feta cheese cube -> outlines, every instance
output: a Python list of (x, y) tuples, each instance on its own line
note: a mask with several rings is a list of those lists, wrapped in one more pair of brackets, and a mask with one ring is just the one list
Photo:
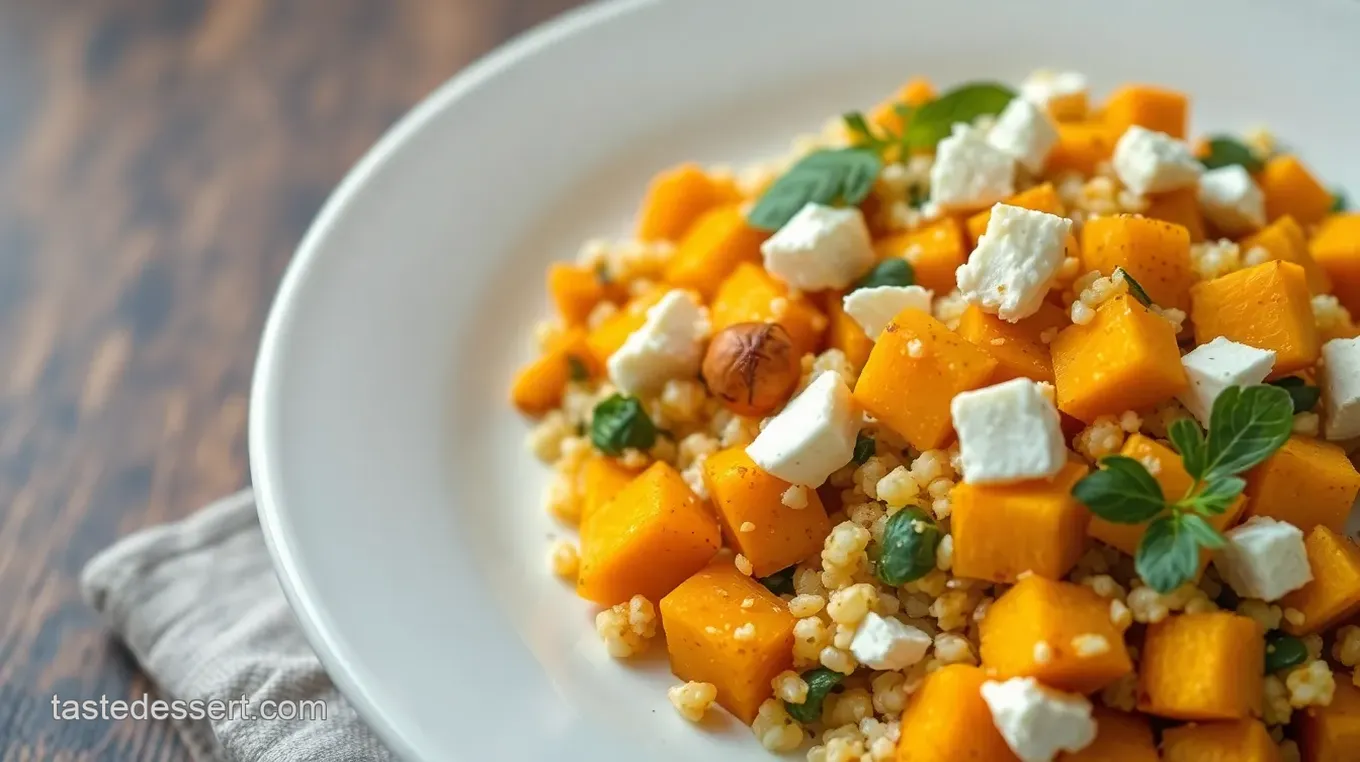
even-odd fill
[(1246, 386), (1262, 383), (1272, 370), (1277, 355), (1274, 351), (1261, 349), (1238, 343), (1221, 336), (1190, 351), (1181, 358), (1191, 386), (1177, 397), (1207, 430), (1214, 401), (1228, 386)]
[[(1065, 111), (1070, 109), (1053, 109), (1054, 105), (1080, 101), (1084, 103), (1088, 88), (1087, 78), (1081, 73), (1068, 71), (1036, 70), (1021, 83), (1019, 90), (1020, 97), (1043, 108), (1047, 108), (1054, 112)], [(1072, 116), (1078, 118), (1082, 115), (1073, 113)]]
[(1072, 226), (1071, 220), (1046, 213), (998, 203), (993, 208), (986, 230), (966, 263), (956, 270), (957, 285), (967, 300), (977, 304), (985, 311), (1012, 322), (1034, 314), (1040, 307), (1052, 281), (1065, 258), (1065, 243)]
[(843, 298), (843, 308), (864, 330), (869, 337), (876, 340), (890, 321), (903, 310), (913, 308), (930, 313), (933, 296), (932, 291), (916, 285), (906, 286), (881, 286), (856, 289)]
[(675, 378), (690, 378), (698, 374), (704, 347), (703, 342), (711, 330), (707, 312), (688, 291), (676, 289), (667, 293), (654, 305), (648, 309), (644, 324), (628, 336), (620, 348), (609, 357), (607, 368), (610, 379), (621, 391), (632, 394), (656, 391), (668, 380)]
[(918, 628), (903, 623), (895, 618), (885, 617), (869, 612), (858, 626), (850, 646), (851, 652), (859, 663), (876, 670), (900, 670), (920, 662), (932, 644), (932, 637)]
[(875, 258), (869, 231), (860, 210), (854, 207), (839, 208), (809, 202), (761, 246), (765, 268), (773, 275), (793, 288), (809, 291), (846, 287), (873, 265)]
[(987, 135), (987, 143), (1013, 158), (1032, 173), (1038, 174), (1043, 168), (1048, 155), (1059, 139), (1059, 133), (1051, 118), (1041, 107), (1021, 98), (1014, 98), (1004, 109)]
[(1064, 693), (1047, 688), (1031, 677), (1009, 679), (1004, 682), (985, 681), (979, 690), (991, 712), (994, 724), (1010, 748), (1022, 762), (1052, 762), (1061, 751), (1076, 753), (1094, 742), (1097, 730), (1090, 702), (1082, 696)]
[(1341, 440), (1360, 437), (1360, 338), (1334, 339), (1322, 345), (1321, 383), (1325, 407), (1325, 437), (1330, 440)]
[(1306, 552), (1303, 532), (1291, 524), (1266, 517), (1255, 517), (1225, 533), (1226, 545), (1214, 553), (1213, 562), (1222, 577), (1240, 597), (1260, 599), (1269, 602), (1277, 601), (1289, 592), (1301, 588), (1313, 579)]
[(1202, 165), (1193, 155), (1188, 145), (1165, 134), (1134, 125), (1128, 128), (1116, 143), (1112, 163), (1116, 174), (1125, 187), (1139, 195), (1168, 191), (1193, 185), (1197, 182), (1203, 169)]
[(1058, 473), (1067, 461), (1067, 451), (1057, 408), (1036, 382), (1026, 378), (1018, 378), (978, 390), (959, 393), (951, 401), (951, 414), (958, 436), (963, 480), (970, 484), (1003, 483), (1050, 477)]
[(1012, 157), (988, 143), (982, 130), (961, 123), (954, 125), (952, 134), (940, 141), (930, 173), (931, 191), (931, 208), (941, 213), (982, 208), (1014, 194), (1015, 161)]
[(1238, 235), (1252, 231), (1265, 225), (1266, 219), (1264, 195), (1245, 168), (1239, 165), (1232, 165), (1205, 171), (1199, 179), (1198, 199), (1205, 216), (1225, 234)]
[(844, 466), (851, 460), (862, 418), (845, 383), (835, 371), (824, 371), (801, 393), (786, 405), (766, 426), (746, 450), (749, 457), (767, 473), (791, 483), (814, 488), (820, 486), (831, 473)]

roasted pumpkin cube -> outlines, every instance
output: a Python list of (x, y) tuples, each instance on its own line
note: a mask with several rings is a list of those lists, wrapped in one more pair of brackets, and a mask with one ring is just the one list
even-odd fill
[[(1132, 664), (1121, 632), (1111, 621), (1110, 602), (1085, 586), (1030, 575), (1019, 581), (990, 605), (980, 627), (980, 654), (983, 667), (998, 680), (1020, 677), (1033, 677), (1052, 687), (1084, 693), (1098, 690), (1132, 671)], [(1104, 650), (1076, 647), (1074, 639), (1083, 644), (1095, 638), (1104, 638), (1108, 647)]]
[(1271, 261), (1196, 284), (1191, 290), (1192, 306), (1190, 316), (1195, 325), (1196, 344), (1204, 344), (1219, 336), (1250, 346), (1275, 351), (1276, 359), (1270, 378), (1286, 376), (1314, 365), (1320, 352), (1320, 343), (1305, 273), (1302, 267), (1291, 262)]
[(1315, 706), (1306, 708), (1296, 715), (1302, 756), (1305, 762), (1339, 762), (1353, 756), (1360, 747), (1360, 688), (1355, 687), (1349, 674), (1336, 674), (1332, 703), (1327, 706)]
[(1188, 387), (1188, 380), (1182, 366), (1174, 329), (1165, 319), (1150, 312), (1129, 295), (1122, 294), (1100, 305), (1089, 324), (1071, 326), (1061, 331), (1051, 344), (1057, 403), (1060, 410), (1086, 423), (1103, 414), (1119, 414), (1127, 410), (1145, 408), (1173, 398)]
[(1081, 247), (1085, 270), (1099, 270), (1104, 275), (1111, 275), (1118, 266), (1134, 277), (1157, 306), (1188, 310), (1190, 301), (1189, 291), (1196, 279), (1190, 263), (1190, 237), (1187, 229), (1177, 224), (1135, 215), (1114, 215), (1088, 220), (1082, 228)]
[(624, 467), (618, 460), (597, 454), (593, 454), (585, 461), (577, 475), (578, 492), (582, 497), (580, 522), (584, 523), (588, 517), (610, 501), (637, 476), (638, 470)]
[(936, 319), (920, 310), (906, 309), (892, 320), (878, 339), (857, 381), (853, 395), (865, 409), (919, 450), (935, 449), (944, 445), (953, 435), (950, 405), (954, 395), (983, 386), (995, 371), (998, 362), (984, 351), (948, 329)]
[(709, 456), (703, 463), (703, 477), (711, 499), (729, 540), (729, 544), (749, 560), (757, 577), (765, 577), (816, 555), (821, 549), (830, 527), (826, 512), (815, 490), (805, 490), (806, 507), (794, 509), (784, 504), (783, 497), (792, 485), (765, 472), (754, 463), (742, 447), (732, 447)]
[(931, 673), (911, 696), (903, 715), (897, 752), (897, 762), (939, 762), (943, 760), (974, 760), (990, 762), (1019, 762), (993, 723), (991, 712), (980, 693), (982, 684), (991, 678), (978, 667), (953, 663)]
[(877, 255), (882, 259), (893, 258), (904, 258), (913, 266), (916, 283), (941, 295), (956, 289), (956, 269), (967, 260), (962, 228), (958, 220), (952, 217), (946, 217), (915, 231), (894, 235), (880, 240), (875, 247)]
[(787, 330), (798, 355), (819, 351), (828, 318), (805, 296), (791, 294), (785, 285), (776, 280), (757, 264), (742, 262), (720, 285), (712, 301), (710, 315), (714, 333), (738, 323), (747, 322), (777, 322)]
[(1332, 194), (1295, 155), (1279, 155), (1269, 159), (1257, 177), (1257, 181), (1264, 194), (1267, 218), (1272, 221), (1286, 214), (1293, 216), (1300, 224), (1311, 225), (1320, 221), (1329, 213), (1334, 201)]
[(632, 333), (642, 327), (646, 319), (647, 310), (658, 302), (669, 290), (664, 287), (652, 289), (632, 299), (616, 312), (608, 317), (588, 333), (586, 340), (591, 355), (602, 368), (611, 355), (618, 350)]
[(729, 557), (716, 558), (661, 599), (659, 606), (672, 672), (682, 680), (713, 683), (717, 690), (717, 702), (748, 726), (755, 718), (760, 705), (772, 695), (771, 681), (777, 674), (792, 667), (793, 629), (796, 622), (783, 601), (754, 580), (738, 571)]
[(693, 289), (708, 299), (716, 292), (723, 281), (742, 262), (757, 263), (761, 262), (760, 244), (768, 237), (768, 233), (751, 227), (737, 205), (726, 205), (708, 211), (695, 222), (681, 240), (664, 273), (665, 280), (676, 287)]
[(1051, 383), (1054, 379), (1049, 345), (1042, 341), (1043, 334), (1049, 331), (1051, 340), (1061, 327), (1069, 323), (1066, 311), (1046, 301), (1035, 314), (1014, 323), (985, 312), (975, 304), (970, 304), (964, 312), (957, 330), (959, 335), (980, 347), (997, 360), (999, 364), (991, 382), (997, 383), (1019, 377)]
[(1204, 218), (1198, 202), (1197, 187), (1192, 186), (1157, 194), (1151, 194), (1148, 198), (1148, 205), (1144, 212), (1145, 216), (1179, 225), (1187, 229), (1192, 244), (1204, 241), (1206, 237)]
[(1225, 612), (1172, 615), (1147, 627), (1140, 664), (1138, 709), (1147, 713), (1179, 720), (1224, 720), (1245, 718), (1261, 711), (1264, 654), (1264, 632), (1256, 621), (1247, 617)]
[(1120, 134), (1103, 121), (1065, 121), (1057, 123), (1059, 140), (1048, 156), (1045, 173), (1074, 172), (1088, 175), (1094, 172), (1098, 164), (1111, 158), (1114, 146)]
[(1013, 582), (1024, 572), (1059, 580), (1075, 565), (1085, 550), (1089, 510), (1071, 496), (1072, 486), (1090, 470), (1085, 464), (1072, 459), (1055, 477), (1002, 485), (957, 484), (952, 492), (953, 571), (958, 576), (998, 582)]
[(874, 343), (857, 321), (845, 311), (843, 303), (844, 292), (834, 291), (828, 293), (826, 301), (826, 313), (829, 321), (828, 344), (833, 348), (841, 350), (852, 365), (857, 369), (862, 368), (867, 360)]
[(870, 112), (869, 121), (879, 128), (893, 134), (901, 134), (906, 126), (897, 111), (896, 107), (902, 105), (915, 107), (923, 104), (935, 98), (935, 89), (927, 79), (918, 77), (910, 80), (888, 99), (879, 104)]
[(567, 384), (575, 374), (583, 372), (589, 377), (600, 373), (601, 364), (595, 360), (584, 331), (573, 327), (554, 340), (542, 354), (518, 372), (512, 384), (511, 393), (512, 402), (522, 412), (529, 415), (540, 415), (557, 407), (560, 403)]
[[(1043, 183), (1017, 193), (1004, 201), (1007, 205), (1044, 212), (1065, 217), (1065, 206), (1051, 183)], [(991, 216), (991, 208), (973, 214), (968, 218), (965, 225), (971, 247), (976, 247), (978, 239), (985, 233)]]
[(1152, 730), (1147, 720), (1139, 715), (1115, 711), (1097, 706), (1092, 714), (1097, 723), (1097, 736), (1092, 744), (1078, 752), (1059, 754), (1057, 762), (1160, 762)]
[(1235, 721), (1192, 724), (1167, 729), (1163, 735), (1163, 762), (1280, 762), (1281, 758), (1278, 748), (1264, 725), (1257, 719), (1244, 719)]
[(655, 176), (647, 190), (637, 219), (637, 236), (641, 241), (680, 240), (701, 215), (718, 205), (737, 201), (741, 197), (733, 183), (712, 177), (696, 164), (687, 163), (664, 171)]
[(1104, 119), (1118, 137), (1131, 126), (1136, 125), (1183, 140), (1186, 136), (1188, 116), (1188, 97), (1183, 93), (1151, 85), (1131, 84), (1121, 87), (1112, 93), (1103, 109)]
[(1286, 595), (1280, 602), (1281, 607), (1294, 609), (1302, 614), (1302, 620), (1286, 618), (1281, 628), (1293, 635), (1306, 635), (1324, 630), (1360, 611), (1360, 549), (1352, 540), (1324, 525), (1317, 525), (1305, 536), (1305, 545), (1313, 580), (1300, 589)]
[(580, 564), (577, 592), (582, 597), (604, 605), (618, 604), (640, 593), (655, 602), (708, 563), (720, 547), (722, 534), (717, 521), (671, 465), (658, 460), (625, 486), (609, 502), (593, 511), (581, 527)]
[(1360, 316), (1360, 213), (1344, 213), (1329, 216), (1321, 224), (1309, 244), (1310, 252), (1315, 261), (1329, 276), (1332, 283), (1332, 292), (1354, 316)]
[(557, 262), (550, 265), (547, 272), (547, 287), (558, 313), (567, 325), (582, 325), (596, 305), (606, 297), (606, 288), (598, 273), (590, 269), (573, 264)]
[(1292, 216), (1285, 214), (1240, 243), (1240, 248), (1244, 253), (1258, 247), (1267, 253), (1269, 260), (1292, 262), (1303, 268), (1310, 291), (1315, 294), (1331, 292), (1331, 280), (1327, 273), (1314, 259), (1309, 250), (1304, 231)]
[(1268, 516), (1294, 525), (1306, 533), (1319, 524), (1341, 534), (1360, 488), (1360, 475), (1341, 447), (1331, 443), (1295, 434), (1267, 460), (1251, 470), (1246, 476), (1247, 511), (1249, 515)]

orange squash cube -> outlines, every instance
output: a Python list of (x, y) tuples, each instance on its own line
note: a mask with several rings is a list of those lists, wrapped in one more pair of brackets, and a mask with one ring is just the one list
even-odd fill
[[(703, 463), (703, 478), (731, 546), (751, 561), (754, 577), (765, 577), (818, 554), (830, 529), (826, 512), (815, 490), (806, 490), (807, 505), (797, 510), (783, 504), (783, 495), (792, 485), (761, 470), (746, 453), (744, 447), (732, 447), (709, 456)], [(741, 529), (748, 524), (755, 528)]]
[(1100, 121), (1066, 121), (1057, 123), (1059, 140), (1050, 153), (1046, 162), (1045, 173), (1074, 172), (1088, 175), (1094, 172), (1097, 165), (1110, 159), (1118, 134), (1113, 132), (1108, 125)]
[(1332, 292), (1345, 307), (1355, 316), (1360, 316), (1360, 213), (1343, 213), (1329, 216), (1321, 224), (1309, 244), (1311, 256), (1329, 276), (1332, 283)]
[[(772, 695), (771, 681), (777, 674), (792, 667), (793, 628), (796, 622), (781, 599), (736, 569), (730, 557), (718, 557), (661, 599), (659, 607), (672, 670), (679, 679), (712, 683), (717, 689), (717, 702), (748, 726), (756, 716), (760, 705)], [(750, 638), (738, 639), (736, 631), (749, 625), (755, 631)]]
[(799, 355), (819, 351), (828, 318), (805, 296), (791, 296), (786, 286), (776, 280), (757, 264), (742, 262), (720, 285), (712, 301), (710, 315), (714, 334), (734, 324), (745, 322), (777, 322), (787, 330)]
[(624, 467), (618, 460), (598, 454), (592, 454), (581, 467), (577, 475), (578, 492), (582, 497), (580, 522), (583, 523), (595, 512), (610, 501), (637, 476), (638, 470)]
[(1281, 762), (1280, 752), (1265, 726), (1257, 719), (1244, 719), (1231, 722), (1217, 722), (1185, 725), (1167, 729), (1163, 735), (1163, 762)]
[(911, 696), (903, 715), (897, 752), (897, 762), (930, 762), (976, 760), (980, 762), (1019, 762), (994, 725), (990, 710), (980, 693), (982, 684), (991, 678), (978, 667), (953, 663), (931, 673)]
[(956, 289), (956, 272), (958, 267), (965, 263), (967, 257), (961, 225), (956, 218), (946, 217), (915, 231), (894, 235), (880, 240), (875, 247), (880, 260), (894, 257), (905, 258), (913, 266), (917, 284), (932, 290), (939, 296)]
[(855, 386), (854, 395), (861, 406), (919, 450), (936, 449), (946, 444), (953, 434), (950, 403), (957, 393), (982, 387), (995, 372), (997, 361), (984, 351), (948, 329), (933, 317), (919, 310), (906, 309), (891, 321), (875, 344)]
[(1327, 273), (1314, 259), (1309, 251), (1304, 231), (1292, 216), (1285, 214), (1252, 236), (1241, 241), (1240, 248), (1245, 253), (1254, 248), (1260, 248), (1268, 254), (1270, 260), (1293, 262), (1304, 269), (1309, 289), (1315, 294), (1328, 293), (1331, 289), (1331, 280)]
[(596, 305), (606, 297), (606, 289), (598, 274), (590, 269), (573, 264), (557, 262), (550, 265), (547, 272), (547, 285), (549, 293), (559, 314), (567, 325), (582, 325)]
[(1071, 496), (1072, 486), (1090, 470), (1084, 463), (1072, 459), (1055, 477), (1004, 485), (982, 485), (959, 483), (952, 491), (953, 572), (958, 576), (998, 582), (1013, 582), (1024, 572), (1059, 580), (1075, 565), (1085, 550), (1090, 511)]
[(844, 310), (843, 302), (844, 292), (833, 291), (828, 293), (826, 301), (826, 313), (829, 321), (828, 342), (831, 347), (841, 350), (851, 364), (857, 369), (861, 369), (867, 360), (875, 342), (867, 336), (861, 325)]
[(740, 200), (734, 184), (711, 178), (698, 164), (686, 163), (659, 173), (651, 182), (646, 192), (637, 220), (637, 238), (642, 241), (679, 240), (699, 217), (715, 206)]
[(1190, 315), (1195, 325), (1196, 344), (1204, 344), (1219, 336), (1251, 346), (1276, 351), (1276, 359), (1270, 378), (1286, 376), (1314, 365), (1320, 352), (1320, 343), (1304, 269), (1290, 262), (1270, 261), (1196, 284), (1191, 290), (1192, 305)]
[[(1020, 192), (1005, 200), (1004, 204), (1065, 217), (1065, 206), (1051, 183), (1044, 183)], [(989, 208), (974, 214), (967, 218), (966, 227), (970, 245), (975, 248), (980, 237), (985, 232), (991, 216), (991, 209)]]
[(580, 566), (577, 589), (579, 596), (606, 606), (626, 601), (638, 593), (655, 602), (708, 563), (721, 545), (721, 532), (716, 519), (671, 465), (658, 460), (617, 493), (614, 499), (593, 511), (581, 527)]
[(645, 323), (647, 310), (657, 303), (669, 290), (663, 287), (652, 289), (634, 298), (591, 330), (585, 339), (591, 355), (602, 368), (610, 356), (620, 348), (631, 333), (640, 328)]
[(1190, 301), (1189, 292), (1196, 279), (1190, 263), (1190, 239), (1188, 230), (1174, 223), (1133, 215), (1117, 215), (1089, 219), (1082, 228), (1081, 247), (1085, 271), (1098, 270), (1104, 275), (1111, 275), (1117, 267), (1121, 267), (1134, 277), (1157, 306), (1188, 310)]
[(1072, 325), (1061, 331), (1051, 344), (1057, 403), (1060, 410), (1086, 423), (1103, 414), (1119, 414), (1126, 410), (1145, 408), (1170, 399), (1187, 389), (1188, 380), (1181, 363), (1175, 332), (1169, 322), (1147, 310), (1130, 295), (1124, 293), (1098, 306), (1092, 321), (1085, 325)]
[(1324, 707), (1309, 707), (1296, 714), (1302, 757), (1305, 762), (1338, 762), (1354, 755), (1360, 747), (1360, 689), (1353, 685), (1350, 674), (1336, 674), (1335, 679), (1335, 688), (1331, 704)]
[[(1130, 673), (1133, 667), (1121, 632), (1111, 622), (1110, 603), (1086, 586), (1031, 576), (1018, 582), (990, 605), (980, 627), (980, 654), (983, 667), (998, 680), (1020, 677), (1033, 677), (1049, 686), (1081, 693), (1093, 692)], [(1101, 653), (1081, 652), (1073, 644), (1074, 639), (1092, 635), (1104, 638), (1110, 647)]]
[(957, 328), (959, 335), (980, 347), (997, 360), (998, 367), (990, 383), (998, 383), (1020, 377), (1051, 383), (1054, 379), (1049, 345), (1043, 342), (1041, 336), (1047, 331), (1052, 331), (1055, 337), (1059, 328), (1069, 323), (1066, 310), (1045, 301), (1034, 315), (1013, 323), (985, 312), (975, 304), (968, 305)]
[(1115, 711), (1098, 706), (1094, 709), (1093, 716), (1097, 723), (1097, 737), (1091, 745), (1075, 753), (1059, 753), (1058, 762), (1160, 762), (1151, 727), (1146, 719), (1138, 715)]
[(1323, 525), (1317, 525), (1305, 536), (1305, 546), (1313, 580), (1300, 589), (1286, 595), (1280, 602), (1281, 607), (1297, 609), (1303, 616), (1302, 622), (1284, 620), (1281, 628), (1293, 635), (1306, 635), (1324, 630), (1360, 612), (1360, 547), (1347, 537)]
[(540, 415), (557, 407), (560, 403), (567, 384), (572, 378), (573, 373), (584, 370), (589, 377), (600, 373), (601, 365), (596, 362), (587, 341), (585, 332), (578, 328), (571, 328), (551, 343), (546, 351), (518, 372), (511, 386), (511, 398), (514, 405), (523, 413), (534, 416)]
[(1184, 93), (1149, 85), (1133, 84), (1121, 87), (1112, 93), (1103, 110), (1104, 119), (1118, 138), (1132, 125), (1137, 125), (1181, 139), (1186, 137), (1188, 117), (1188, 98)]
[(1144, 212), (1145, 216), (1179, 225), (1187, 229), (1192, 244), (1204, 241), (1206, 237), (1204, 220), (1197, 196), (1197, 187), (1191, 187), (1150, 195), (1148, 199), (1149, 204)]
[(1217, 720), (1240, 719), (1261, 713), (1265, 637), (1260, 625), (1251, 618), (1225, 612), (1174, 615), (1147, 627), (1140, 664), (1138, 709), (1147, 713), (1179, 720)]
[(935, 91), (928, 79), (918, 77), (910, 80), (897, 91), (894, 96), (877, 105), (870, 113), (868, 121), (875, 126), (892, 134), (901, 134), (905, 126), (895, 107), (899, 105), (919, 106), (935, 98)]
[(1264, 194), (1267, 218), (1272, 221), (1286, 214), (1291, 215), (1302, 225), (1311, 225), (1320, 221), (1329, 213), (1334, 201), (1332, 194), (1295, 155), (1278, 155), (1268, 160), (1263, 169), (1257, 176), (1257, 181)]
[(760, 246), (769, 234), (749, 226), (738, 205), (726, 205), (708, 211), (695, 222), (681, 240), (664, 273), (665, 280), (676, 287), (695, 290), (706, 299), (711, 298), (726, 277), (742, 262), (759, 263), (761, 258)]
[(1268, 459), (1246, 474), (1247, 514), (1254, 516), (1266, 516), (1290, 523), (1307, 533), (1319, 524), (1341, 534), (1360, 488), (1360, 475), (1342, 448), (1334, 444), (1305, 436), (1294, 435)]

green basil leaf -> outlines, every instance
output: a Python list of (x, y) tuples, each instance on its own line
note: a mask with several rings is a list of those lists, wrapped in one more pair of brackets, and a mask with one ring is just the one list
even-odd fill
[(1144, 306), (1149, 308), (1153, 306), (1153, 302), (1139, 282), (1123, 267), (1116, 267), (1115, 272), (1122, 274), (1131, 295)]
[(950, 135), (953, 124), (962, 122), (970, 124), (980, 116), (999, 114), (1016, 95), (1012, 89), (998, 83), (981, 82), (962, 85), (917, 108), (904, 132), (904, 144), (911, 149), (932, 149), (944, 138)]
[(1300, 638), (1281, 632), (1276, 631), (1267, 634), (1265, 641), (1265, 670), (1267, 674), (1274, 673), (1303, 664), (1309, 660), (1309, 654), (1306, 646)]
[(909, 207), (913, 209), (921, 209), (929, 199), (928, 189), (920, 185), (911, 185), (907, 190), (908, 197), (907, 199)]
[(854, 283), (850, 291), (881, 286), (909, 286), (915, 284), (915, 277), (914, 268), (907, 260), (897, 257), (890, 257), (879, 262), (867, 273)]
[(892, 107), (895, 114), (904, 126), (909, 123), (917, 109), (917, 107), (902, 103), (895, 103)]
[(775, 182), (762, 196), (748, 215), (748, 222), (754, 227), (765, 230), (778, 230), (808, 203), (857, 205), (868, 196), (883, 164), (875, 151), (865, 148), (819, 149), (805, 156)]
[(1207, 141), (1209, 152), (1200, 162), (1208, 169), (1214, 169), (1234, 165), (1243, 166), (1248, 172), (1253, 173), (1259, 172), (1263, 167), (1263, 163), (1250, 148), (1234, 138), (1223, 136), (1214, 136)]
[(1192, 538), (1199, 547), (1215, 550), (1223, 547), (1226, 542), (1223, 536), (1201, 516), (1191, 513), (1179, 515), (1178, 521), (1184, 533)]
[(850, 136), (852, 146), (869, 148), (880, 152), (893, 143), (876, 135), (861, 112), (849, 112), (842, 115), (842, 119)]
[(795, 595), (795, 590), (793, 581), (796, 568), (796, 564), (763, 578), (758, 579), (760, 583), (776, 595)]
[(922, 577), (936, 567), (935, 550), (943, 536), (937, 525), (921, 508), (909, 505), (891, 516), (885, 526), (876, 573), (878, 578), (886, 584), (898, 586)]
[(1204, 433), (1195, 420), (1191, 418), (1183, 418), (1173, 421), (1168, 428), (1168, 436), (1175, 447), (1182, 457), (1184, 467), (1191, 477), (1197, 480), (1201, 477), (1203, 472), (1206, 443)]
[(823, 701), (829, 693), (844, 680), (845, 675), (827, 668), (821, 667), (802, 673), (802, 678), (808, 685), (807, 697), (801, 705), (785, 701), (786, 710), (793, 719), (804, 724), (815, 723), (821, 719)]
[(1269, 382), (1270, 385), (1277, 386), (1284, 389), (1289, 393), (1293, 403), (1293, 410), (1295, 414), (1312, 411), (1320, 401), (1321, 392), (1319, 387), (1309, 384), (1302, 378), (1295, 376), (1291, 376)]
[(656, 427), (637, 398), (620, 394), (614, 394), (597, 404), (593, 410), (591, 424), (591, 442), (603, 453), (615, 456), (621, 455), (624, 450), (631, 448), (646, 450), (654, 446), (658, 432)]
[(854, 447), (852, 461), (857, 465), (862, 465), (876, 454), (876, 441), (871, 437), (861, 432), (857, 436), (856, 442)]
[(1245, 481), (1239, 477), (1218, 475), (1210, 478), (1199, 492), (1179, 502), (1178, 506), (1204, 514), (1216, 515), (1224, 513), (1233, 503), (1245, 488)]
[(589, 370), (583, 361), (574, 355), (567, 355), (567, 361), (569, 368), (569, 377), (571, 381), (576, 382), (585, 381), (589, 379)]
[(1333, 194), (1333, 203), (1330, 209), (1332, 213), (1342, 212), (1348, 210), (1349, 206), (1348, 198), (1346, 192), (1342, 189), (1337, 188)]
[(1199, 545), (1194, 535), (1185, 529), (1179, 516), (1170, 515), (1160, 517), (1151, 522), (1138, 546), (1135, 558), (1135, 570), (1148, 586), (1160, 593), (1168, 593), (1195, 576), (1199, 563)]
[(1246, 387), (1228, 387), (1216, 399), (1211, 413), (1203, 478), (1236, 475), (1262, 462), (1282, 446), (1292, 433), (1293, 419), (1293, 402), (1289, 392), (1277, 386), (1254, 385)]
[(1124, 455), (1107, 455), (1100, 460), (1101, 469), (1090, 473), (1073, 486), (1072, 495), (1098, 516), (1114, 523), (1135, 524), (1143, 523), (1165, 510), (1166, 502), (1159, 484), (1141, 463)]

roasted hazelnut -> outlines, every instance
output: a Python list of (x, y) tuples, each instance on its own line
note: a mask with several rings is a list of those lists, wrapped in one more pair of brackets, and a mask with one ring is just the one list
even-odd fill
[(778, 323), (747, 322), (732, 325), (717, 333), (710, 343), (702, 365), (702, 375), (710, 391), (735, 413), (746, 416), (762, 416), (771, 413), (784, 403), (796, 385), (800, 374), (800, 358), (794, 348), (789, 333)]

